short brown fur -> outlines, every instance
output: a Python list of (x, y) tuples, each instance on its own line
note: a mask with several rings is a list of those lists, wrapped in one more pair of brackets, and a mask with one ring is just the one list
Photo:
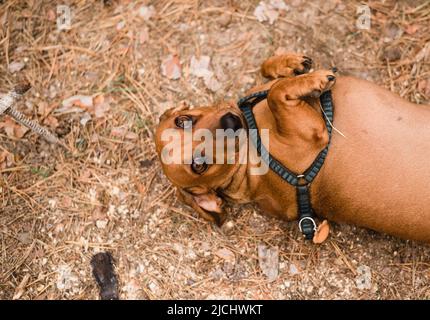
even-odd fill
[[(344, 136), (334, 131), (327, 158), (320, 172), (312, 184), (311, 191), (312, 205), (319, 216), (333, 221), (349, 223), (394, 235), (402, 238), (430, 242), (430, 209), (430, 107), (409, 103), (389, 91), (369, 82), (349, 77), (338, 77), (334, 79), (333, 71), (321, 70), (309, 73), (310, 59), (294, 53), (269, 58), (262, 66), (262, 75), (275, 79), (268, 83), (252, 89), (249, 93), (270, 88), (268, 99), (261, 102), (253, 109), (259, 129), (270, 129), (270, 153), (290, 169), (298, 173), (304, 172), (328, 142), (328, 135), (317, 98), (322, 92), (331, 89), (334, 103), (334, 125)], [(191, 172), (188, 165), (162, 165), (166, 175), (178, 188), (181, 200), (192, 207), (206, 219), (220, 224), (227, 218), (222, 206), (224, 200), (240, 203), (256, 202), (265, 213), (288, 220), (297, 219), (295, 189), (270, 170), (266, 175), (257, 176), (249, 174), (252, 164), (215, 165), (199, 177)], [(162, 130), (174, 127), (173, 121), (178, 115), (191, 113), (200, 117), (196, 124), (197, 128), (217, 128), (221, 116), (228, 112), (242, 116), (236, 105), (230, 103), (190, 110), (169, 110), (161, 119), (156, 136), (157, 150), (159, 154), (165, 143), (160, 139)]]

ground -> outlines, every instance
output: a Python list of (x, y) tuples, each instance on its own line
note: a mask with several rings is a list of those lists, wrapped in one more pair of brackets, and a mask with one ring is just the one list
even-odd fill
[[(0, 299), (98, 299), (98, 290), (91, 273), (90, 259), (96, 252), (108, 250), (113, 254), (120, 283), (120, 298), (125, 299), (205, 299), (209, 298), (266, 299), (430, 299), (430, 249), (428, 245), (402, 240), (351, 226), (333, 224), (330, 239), (319, 246), (303, 241), (296, 225), (265, 217), (253, 206), (234, 206), (230, 208), (231, 222), (221, 230), (203, 221), (177, 201), (172, 187), (162, 172), (154, 151), (153, 133), (160, 114), (167, 108), (185, 101), (193, 105), (209, 104), (222, 99), (237, 99), (250, 87), (264, 81), (259, 74), (260, 63), (280, 48), (303, 53), (314, 58), (317, 68), (337, 66), (340, 74), (350, 74), (373, 81), (416, 103), (428, 103), (430, 98), (430, 3), (426, 1), (368, 1), (371, 11), (371, 29), (361, 29), (356, 26), (361, 2), (332, 0), (319, 3), (309, 0), (284, 1), (288, 6), (271, 11), (280, 14), (273, 22), (256, 20), (254, 12), (260, 1), (194, 1), (188, 0), (132, 1), (63, 1), (72, 11), (69, 30), (58, 30), (57, 1), (0, 1), (0, 92), (5, 93), (21, 80), (27, 79), (33, 87), (16, 107), (33, 119), (45, 124), (65, 142), (69, 150), (49, 144), (33, 133), (24, 131), (6, 116), (0, 116)], [(209, 84), (195, 75), (190, 67), (191, 56), (208, 56), (215, 83)], [(179, 79), (173, 80), (169, 70), (164, 75), (160, 67), (170, 55), (177, 57), (182, 68)], [(91, 96), (89, 104), (77, 103), (73, 107), (62, 101), (76, 95)], [(259, 248), (274, 253), (266, 268)]]

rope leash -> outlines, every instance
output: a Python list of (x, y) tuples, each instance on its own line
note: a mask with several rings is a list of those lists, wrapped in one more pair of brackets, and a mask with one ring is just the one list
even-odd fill
[(14, 108), (14, 106), (17, 102), (32, 86), (28, 83), (23, 83), (17, 85), (3, 97), (0, 100), (0, 116), (4, 114), (8, 115), (12, 118), (18, 123), (26, 127), (43, 138), (50, 143), (61, 145), (63, 147), (68, 150), (68, 148), (57, 136), (41, 125), (35, 121), (28, 118), (23, 114)]

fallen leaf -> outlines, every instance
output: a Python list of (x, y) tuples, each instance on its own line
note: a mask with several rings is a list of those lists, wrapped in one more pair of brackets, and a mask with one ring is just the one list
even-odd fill
[[(44, 101), (41, 101), (37, 103), (37, 111), (38, 115), (42, 116), (42, 117), (46, 116), (49, 112), (50, 111), (48, 105), (49, 104)], [(31, 111), (33, 105), (32, 103), (28, 103), (28, 107)]]
[(141, 195), (145, 195), (146, 193), (146, 189), (145, 185), (137, 181), (135, 181), (136, 188)]
[(193, 55), (191, 58), (190, 67), (190, 73), (195, 76), (201, 78), (208, 77), (213, 75), (213, 72), (209, 70), (210, 58), (209, 56), (202, 56), (198, 58)]
[(0, 128), (3, 128), (7, 136), (13, 138), (22, 138), (26, 132), (26, 128), (18, 124), (13, 120), (11, 118), (7, 118), (2, 122), (0, 122)]
[(419, 81), (418, 84), (418, 90), (422, 93), (427, 97), (430, 97), (430, 78), (426, 79), (424, 79)]
[(16, 61), (9, 64), (8, 70), (10, 73), (14, 73), (18, 72), (24, 68), (25, 67), (25, 63), (21, 62), (18, 62)]
[(161, 69), (162, 75), (172, 80), (176, 80), (180, 78), (181, 76), (181, 67), (179, 59), (180, 58), (176, 55), (170, 54), (170, 55), (166, 57), (163, 61), (161, 65)]
[(54, 116), (50, 115), (42, 122), (46, 125), (53, 129), (56, 129), (59, 125), (59, 121)]
[(107, 113), (110, 109), (110, 102), (111, 100), (103, 95), (98, 95), (93, 99), (94, 107), (94, 116), (97, 118), (102, 118), (106, 116), (106, 111)]
[(217, 250), (214, 254), (220, 258), (226, 261), (234, 264), (235, 260), (235, 256), (233, 252), (230, 250), (226, 248), (222, 248), (222, 249)]
[(57, 19), (55, 11), (53, 9), (49, 9), (47, 12), (47, 17), (48, 21), (54, 22), (55, 20), (56, 22), (56, 17)]
[(275, 281), (278, 276), (279, 270), (279, 251), (278, 247), (268, 247), (261, 243), (258, 247), (258, 253), (259, 265), (262, 271), (266, 276), (270, 282)]
[(258, 6), (256, 7), (254, 11), (254, 15), (260, 23), (261, 22), (269, 21), (269, 24), (273, 24), (275, 22), (279, 15), (279, 13), (270, 6), (264, 2), (260, 2)]
[(73, 106), (77, 106), (84, 109), (93, 107), (93, 97), (91, 96), (80, 95), (76, 95), (71, 97), (70, 97), (62, 101), (62, 106), (65, 108), (69, 108)]
[(255, 9), (254, 11), (254, 15), (257, 19), (257, 20), (261, 22), (268, 21), (270, 25), (271, 24), (272, 24), (276, 21), (279, 16), (279, 11), (281, 10), (285, 11), (289, 9), (288, 4), (287, 6), (283, 0), (272, 0), (268, 3), (261, 1)]
[(204, 78), (204, 82), (207, 88), (212, 91), (215, 92), (221, 89), (222, 85), (214, 76), (209, 76), (211, 77), (206, 77)]
[(5, 150), (1, 152), (0, 153), (0, 169), (4, 169), (13, 165), (14, 159), (14, 158), (13, 154)]
[(415, 24), (408, 24), (405, 29), (405, 31), (408, 35), (412, 35), (416, 33), (418, 30), (420, 26)]
[(148, 28), (144, 27), (146, 28), (144, 28), (140, 31), (138, 35), (139, 43), (141, 45), (145, 43), (149, 38), (149, 33)]
[(190, 65), (190, 74), (203, 79), (206, 86), (211, 91), (215, 92), (221, 89), (222, 85), (215, 77), (213, 71), (211, 71), (209, 66), (210, 64), (210, 56), (202, 56), (198, 58), (192, 55)]

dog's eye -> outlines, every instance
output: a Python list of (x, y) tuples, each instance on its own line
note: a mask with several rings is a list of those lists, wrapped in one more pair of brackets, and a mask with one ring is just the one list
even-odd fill
[(191, 166), (192, 171), (198, 174), (202, 174), (203, 173), (207, 170), (208, 166), (208, 165), (206, 162), (206, 161), (205, 157), (198, 157), (194, 158), (192, 163)]
[(175, 124), (178, 128), (187, 129), (192, 127), (192, 119), (190, 116), (184, 115), (182, 115), (175, 118)]

